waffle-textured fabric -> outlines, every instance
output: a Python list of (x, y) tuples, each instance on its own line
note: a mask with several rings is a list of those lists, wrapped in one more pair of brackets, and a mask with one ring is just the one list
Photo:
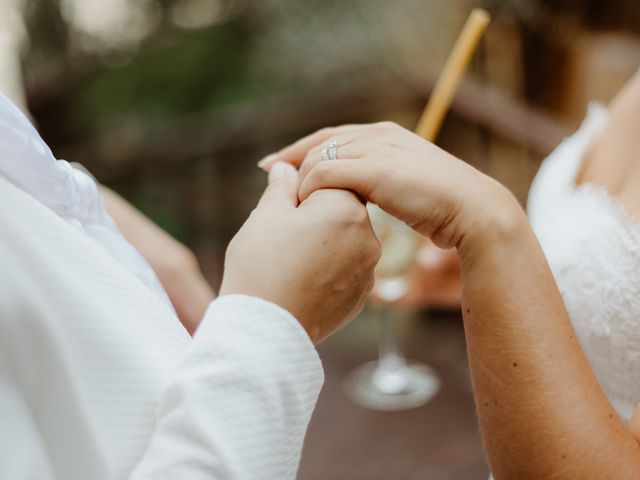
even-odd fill
[(38, 201), (69, 224), (82, 232), (105, 250), (113, 258), (131, 272), (169, 306), (173, 308), (167, 295), (154, 272), (139, 252), (122, 235), (106, 210), (97, 184), (85, 169), (64, 160), (57, 160), (24, 113), (0, 92), (0, 175)]
[(575, 181), (585, 153), (592, 142), (603, 129), (608, 119), (608, 110), (597, 104), (593, 104), (584, 123), (577, 133), (562, 143), (542, 165), (530, 191), (528, 206), (529, 218), (547, 257), (578, 337), (591, 366), (614, 408), (623, 419), (629, 420), (640, 400), (640, 226), (605, 189), (589, 183), (576, 185)]
[[(148, 285), (90, 233), (95, 225), (76, 210), (55, 211), (19, 186), (9, 175), (0, 173), (0, 479), (22, 480), (201, 479), (295, 479), (305, 431), (324, 379), (319, 358), (305, 331), (286, 310), (260, 299), (243, 296), (224, 296), (212, 302), (195, 336), (191, 339), (172, 310)], [(0, 157), (20, 162), (41, 145), (12, 120), (0, 116)], [(19, 177), (33, 172), (27, 161), (11, 172)], [(74, 199), (82, 206), (82, 194)]]

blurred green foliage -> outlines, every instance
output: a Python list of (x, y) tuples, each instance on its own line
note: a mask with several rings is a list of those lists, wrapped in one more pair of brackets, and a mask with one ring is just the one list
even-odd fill
[(134, 61), (116, 69), (107, 70), (87, 86), (77, 100), (84, 105), (89, 118), (108, 120), (110, 116), (136, 112), (151, 117), (166, 117), (208, 108), (262, 94), (267, 90), (266, 83), (257, 78), (252, 71), (249, 60), (253, 40), (240, 20), (223, 25), (194, 33), (182, 41), (150, 46), (141, 51)]

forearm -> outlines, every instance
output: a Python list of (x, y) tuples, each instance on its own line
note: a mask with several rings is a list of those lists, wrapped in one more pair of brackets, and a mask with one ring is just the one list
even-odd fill
[(463, 292), (463, 310), (471, 371), (481, 429), (489, 459), (496, 478), (637, 478), (640, 473), (640, 449), (636, 440), (614, 412), (592, 372), (577, 340), (544, 255), (522, 212), (513, 202), (508, 208), (507, 222), (499, 222), (500, 226), (481, 238), (466, 238), (459, 248), (462, 260)]
[(177, 270), (196, 261), (191, 251), (164, 231), (117, 193), (103, 185), (99, 185), (106, 209), (117, 225), (119, 229), (128, 241), (139, 250), (156, 271), (158, 276), (172, 275)]

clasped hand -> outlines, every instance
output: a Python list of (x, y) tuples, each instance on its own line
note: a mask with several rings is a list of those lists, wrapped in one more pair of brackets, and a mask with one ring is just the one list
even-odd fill
[[(500, 184), (437, 147), (393, 123), (384, 122), (370, 125), (355, 125), (324, 129), (302, 139), (261, 162), (261, 167), (270, 172), (270, 184), (260, 203), (229, 247), (221, 293), (242, 293), (259, 296), (287, 308), (303, 325), (314, 341), (320, 340), (358, 313), (373, 283), (373, 270), (380, 254), (380, 248), (360, 198), (373, 202), (443, 248), (457, 248), (462, 261), (473, 262), (474, 257), (485, 254), (502, 239), (526, 225), (524, 213), (512, 195)], [(323, 161), (321, 150), (331, 139), (338, 144), (338, 160)]]
[(380, 255), (380, 246), (373, 232), (365, 207), (353, 193), (338, 189), (321, 189), (311, 194), (301, 203), (298, 198), (298, 173), (294, 167), (285, 163), (278, 163), (271, 169), (268, 186), (259, 203), (228, 247), (225, 262), (225, 272), (219, 294), (242, 294), (260, 297), (283, 307), (296, 317), (314, 342), (320, 341), (359, 313), (374, 282), (373, 271)]

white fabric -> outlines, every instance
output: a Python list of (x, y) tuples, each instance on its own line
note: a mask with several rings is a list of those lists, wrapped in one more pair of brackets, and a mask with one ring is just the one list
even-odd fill
[(260, 299), (240, 296), (222, 297), (212, 303), (192, 340), (172, 310), (136, 276), (109, 242), (119, 235), (106, 222), (93, 185), (66, 164), (54, 161), (47, 149), (15, 110), (8, 113), (6, 99), (0, 99), (0, 225), (0, 478), (16, 480), (85, 479), (295, 479), (303, 437), (323, 380), (319, 358), (305, 331), (287, 311)]
[(128, 243), (118, 230), (114, 222), (105, 210), (100, 192), (94, 179), (81, 169), (73, 166), (64, 160), (56, 160), (51, 151), (24, 114), (5, 96), (0, 93), (0, 174), (39, 201), (70, 224), (83, 232), (103, 247), (109, 254), (137, 277), (169, 306), (173, 308), (167, 295), (154, 272), (139, 252)]
[(584, 153), (606, 124), (609, 114), (604, 107), (594, 104), (580, 130), (560, 145), (542, 165), (530, 191), (528, 209), (530, 220), (547, 257), (579, 339), (591, 366), (617, 412), (625, 421), (630, 418), (640, 398), (640, 226), (605, 189), (588, 183), (576, 186), (575, 181)]

